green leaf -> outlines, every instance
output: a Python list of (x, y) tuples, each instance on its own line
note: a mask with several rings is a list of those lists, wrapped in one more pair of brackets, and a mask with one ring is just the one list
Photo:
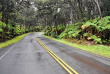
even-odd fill
[(0, 29), (0, 33), (1, 32), (4, 30)]

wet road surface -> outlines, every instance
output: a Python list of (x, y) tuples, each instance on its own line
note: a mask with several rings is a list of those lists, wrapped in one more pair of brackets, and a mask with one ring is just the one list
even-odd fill
[[(69, 74), (53, 59), (35, 39), (33, 35), (35, 34), (33, 33), (26, 35), (21, 41), (20, 41), (17, 43), (4, 48), (0, 49), (0, 74)], [(80, 74), (110, 74), (110, 59), (108, 59), (85, 52), (86, 51), (79, 50), (70, 46), (62, 44), (52, 40), (46, 38), (40, 35), (43, 33), (36, 33), (35, 36), (47, 47), (51, 50), (57, 55), (64, 61), (74, 69)]]

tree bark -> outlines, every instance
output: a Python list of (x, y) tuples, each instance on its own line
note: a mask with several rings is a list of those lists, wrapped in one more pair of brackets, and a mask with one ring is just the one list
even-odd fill
[(94, 0), (98, 8), (99, 14), (100, 14), (100, 18), (102, 21), (102, 15), (101, 11), (98, 0)]

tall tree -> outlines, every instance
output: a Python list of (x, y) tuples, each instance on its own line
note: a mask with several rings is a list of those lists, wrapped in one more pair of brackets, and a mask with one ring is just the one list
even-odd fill
[(101, 20), (102, 20), (102, 15), (100, 6), (98, 0), (94, 0), (98, 8)]

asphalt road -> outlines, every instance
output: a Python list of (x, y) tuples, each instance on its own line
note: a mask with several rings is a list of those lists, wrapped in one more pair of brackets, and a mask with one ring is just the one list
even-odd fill
[(44, 49), (35, 39), (33, 35), (35, 34), (36, 37), (47, 47), (51, 50), (76, 71), (80, 74), (110, 74), (110, 59), (106, 59), (106, 58), (95, 55), (92, 54), (78, 49), (72, 47), (67, 45), (62, 44), (52, 40), (46, 38), (40, 35), (43, 33), (38, 32), (40, 33), (33, 33), (29, 34), (22, 39), (22, 40), (15, 44), (10, 45), (10, 46), (0, 49), (0, 74), (68, 74), (68, 72), (61, 67)]

